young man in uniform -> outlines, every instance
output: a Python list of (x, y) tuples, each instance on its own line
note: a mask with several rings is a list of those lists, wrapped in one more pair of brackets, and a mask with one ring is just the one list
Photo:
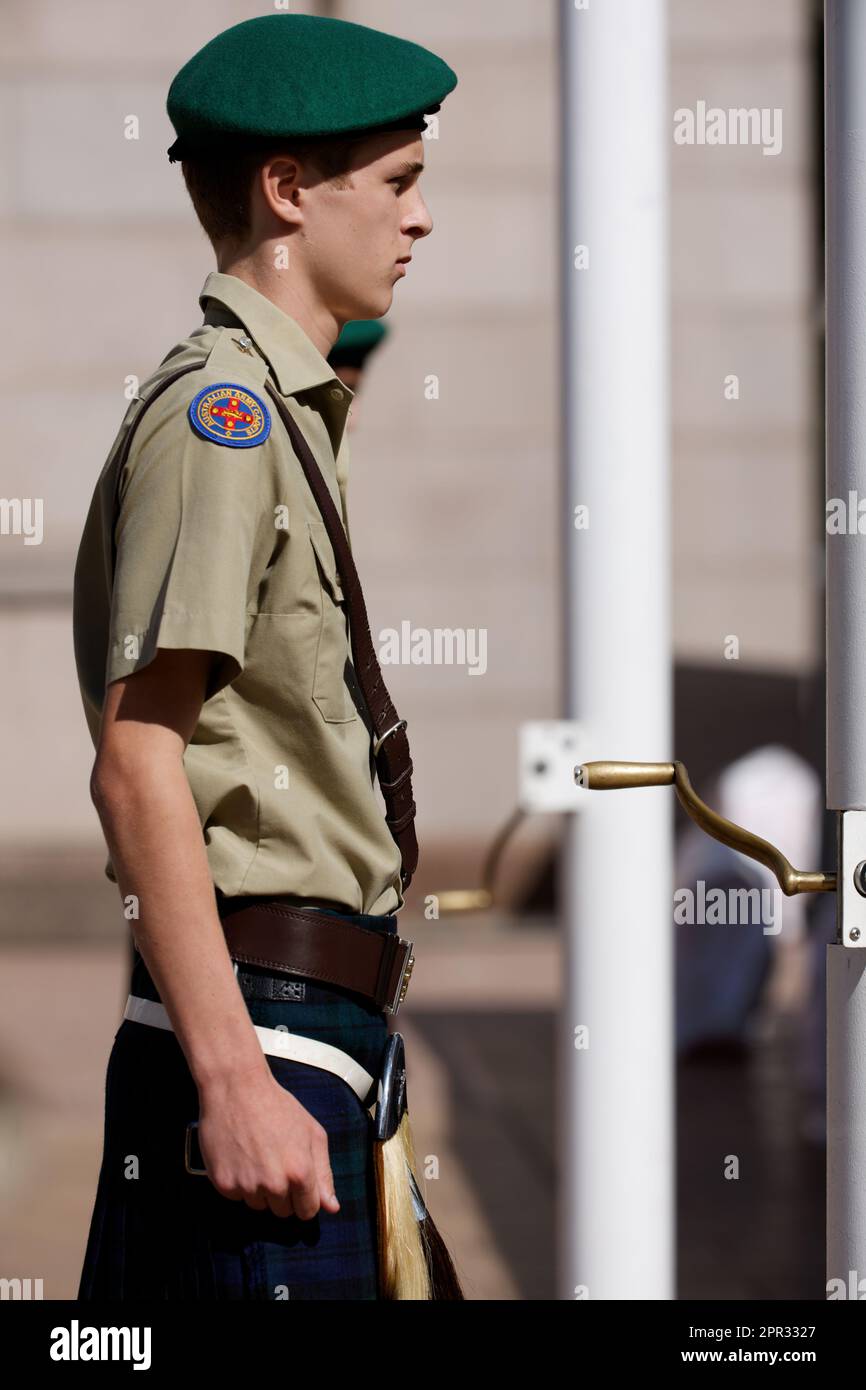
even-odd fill
[(420, 189), (424, 119), (457, 83), (450, 67), (424, 48), (358, 25), (308, 16), (270, 15), (233, 26), (199, 51), (173, 80), (167, 107), (178, 138), (171, 149), (218, 259), (198, 298), (205, 321), (171, 350), (130, 405), (94, 493), (75, 565), (74, 641), (83, 702), (96, 753), (90, 787), (111, 855), (105, 872), (118, 885), (137, 948), (129, 1003), (107, 1065), (104, 1154), (78, 1298), (329, 1299), (379, 1298), (369, 1105), (410, 956), (395, 919), (417, 860), (408, 743), (381, 681), (351, 554), (346, 507), (346, 420), (352, 396), (325, 360), (345, 322), (384, 315), (416, 242), (433, 229)]

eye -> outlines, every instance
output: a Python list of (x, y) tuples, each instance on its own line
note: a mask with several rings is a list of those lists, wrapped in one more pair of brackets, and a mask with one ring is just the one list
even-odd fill
[(390, 183), (396, 185), (396, 191), (398, 195), (403, 191), (403, 187), (408, 185), (408, 181), (403, 177), (397, 177), (388, 181)]

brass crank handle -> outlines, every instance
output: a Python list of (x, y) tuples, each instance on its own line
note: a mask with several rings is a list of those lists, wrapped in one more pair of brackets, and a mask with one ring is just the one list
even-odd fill
[(456, 913), (469, 913), (488, 910), (498, 904), (493, 889), (498, 867), (507, 843), (526, 816), (526, 812), (519, 806), (513, 810), (497, 832), (485, 858), (482, 874), (482, 886), (477, 888), (445, 890), (436, 894), (441, 914)]
[(836, 891), (836, 874), (820, 871), (811, 872), (794, 869), (785, 856), (772, 844), (715, 812), (698, 797), (691, 785), (685, 765), (679, 761), (668, 763), (653, 763), (594, 761), (578, 765), (573, 776), (577, 785), (592, 790), (626, 789), (636, 787), (674, 785), (679, 801), (694, 822), (710, 836), (766, 866), (774, 873), (783, 892), (789, 896), (805, 892)]

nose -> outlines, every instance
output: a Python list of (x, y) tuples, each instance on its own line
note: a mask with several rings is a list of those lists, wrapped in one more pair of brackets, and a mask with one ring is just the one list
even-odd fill
[(413, 208), (407, 223), (405, 230), (416, 239), (429, 235), (433, 228), (433, 219), (425, 202), (419, 191), (416, 203)]

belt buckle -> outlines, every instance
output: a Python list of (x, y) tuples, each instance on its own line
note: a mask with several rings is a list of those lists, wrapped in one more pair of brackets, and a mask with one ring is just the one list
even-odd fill
[(373, 746), (374, 757), (378, 756), (379, 751), (383, 743), (390, 735), (399, 730), (407, 727), (407, 721), (404, 719), (400, 719), (379, 737), (374, 739)]
[(406, 948), (402, 966), (391, 1002), (385, 1004), (385, 1012), (395, 1016), (400, 1006), (405, 999), (415, 960), (412, 953), (414, 943), (400, 939), (400, 944)]

